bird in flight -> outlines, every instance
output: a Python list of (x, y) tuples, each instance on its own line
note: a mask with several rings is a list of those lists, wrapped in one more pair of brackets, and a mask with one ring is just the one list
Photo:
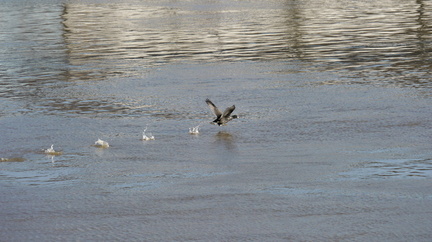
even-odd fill
[(238, 117), (237, 115), (231, 115), (235, 108), (235, 105), (232, 106), (225, 109), (225, 110), (223, 113), (215, 106), (213, 102), (212, 103), (209, 99), (205, 99), (207, 104), (216, 116), (216, 119), (210, 123), (221, 126), (224, 125), (227, 125), (225, 124), (233, 119), (239, 118)]

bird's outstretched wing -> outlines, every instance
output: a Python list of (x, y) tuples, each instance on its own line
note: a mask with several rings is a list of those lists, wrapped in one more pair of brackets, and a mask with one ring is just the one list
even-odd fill
[(206, 102), (207, 104), (213, 112), (217, 117), (218, 118), (220, 118), (222, 115), (221, 111), (208, 99), (206, 99)]
[(228, 118), (235, 109), (235, 105), (232, 106), (227, 108), (226, 109), (223, 114), (222, 116), (226, 118)]

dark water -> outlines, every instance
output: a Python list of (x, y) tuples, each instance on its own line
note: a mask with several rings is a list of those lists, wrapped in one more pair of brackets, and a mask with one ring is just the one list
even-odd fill
[[(6, 1), (0, 3), (0, 241), (86, 241), (90, 240), (189, 241), (431, 241), (432, 177), (432, 85), (431, 77), (432, 63), (432, 3), (428, 1), (184, 1)], [(235, 104), (238, 118), (222, 128), (209, 124), (213, 117), (205, 102), (206, 97), (222, 108)], [(109, 142), (110, 147), (105, 149), (92, 146), (98, 138)], [(146, 127), (156, 140), (142, 141), (142, 132)], [(61, 155), (48, 155), (43, 152), (52, 145)], [(199, 135), (189, 135), (188, 129), (198, 125), (201, 129)]]

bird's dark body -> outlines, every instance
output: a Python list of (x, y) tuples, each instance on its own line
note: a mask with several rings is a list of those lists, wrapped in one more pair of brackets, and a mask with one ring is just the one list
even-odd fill
[(210, 108), (216, 116), (216, 119), (212, 121), (212, 123), (219, 126), (225, 125), (227, 125), (225, 124), (233, 119), (235, 119), (239, 117), (236, 115), (231, 115), (231, 114), (235, 109), (235, 105), (232, 106), (227, 108), (226, 109), (223, 113), (208, 99), (206, 99), (206, 102)]

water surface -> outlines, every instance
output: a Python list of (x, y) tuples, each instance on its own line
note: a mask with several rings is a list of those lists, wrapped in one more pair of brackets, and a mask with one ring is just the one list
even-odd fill
[[(4, 241), (23, 240), (110, 240), (295, 241), (430, 241), (432, 195), (430, 189), (432, 170), (430, 145), (431, 141), (431, 5), (429, 1), (153, 1), (59, 1), (30, 2), (22, 1), (1, 1), (0, 6), (0, 179), (0, 232)], [(222, 109), (235, 104), (238, 118), (222, 128), (209, 124), (213, 117), (205, 102), (208, 97)], [(102, 149), (92, 146), (98, 138), (110, 143), (110, 148)], [(51, 157), (43, 152), (52, 145), (63, 154)], [(146, 127), (156, 140), (142, 141), (142, 132)], [(189, 128), (200, 127), (199, 135), (188, 134)]]

